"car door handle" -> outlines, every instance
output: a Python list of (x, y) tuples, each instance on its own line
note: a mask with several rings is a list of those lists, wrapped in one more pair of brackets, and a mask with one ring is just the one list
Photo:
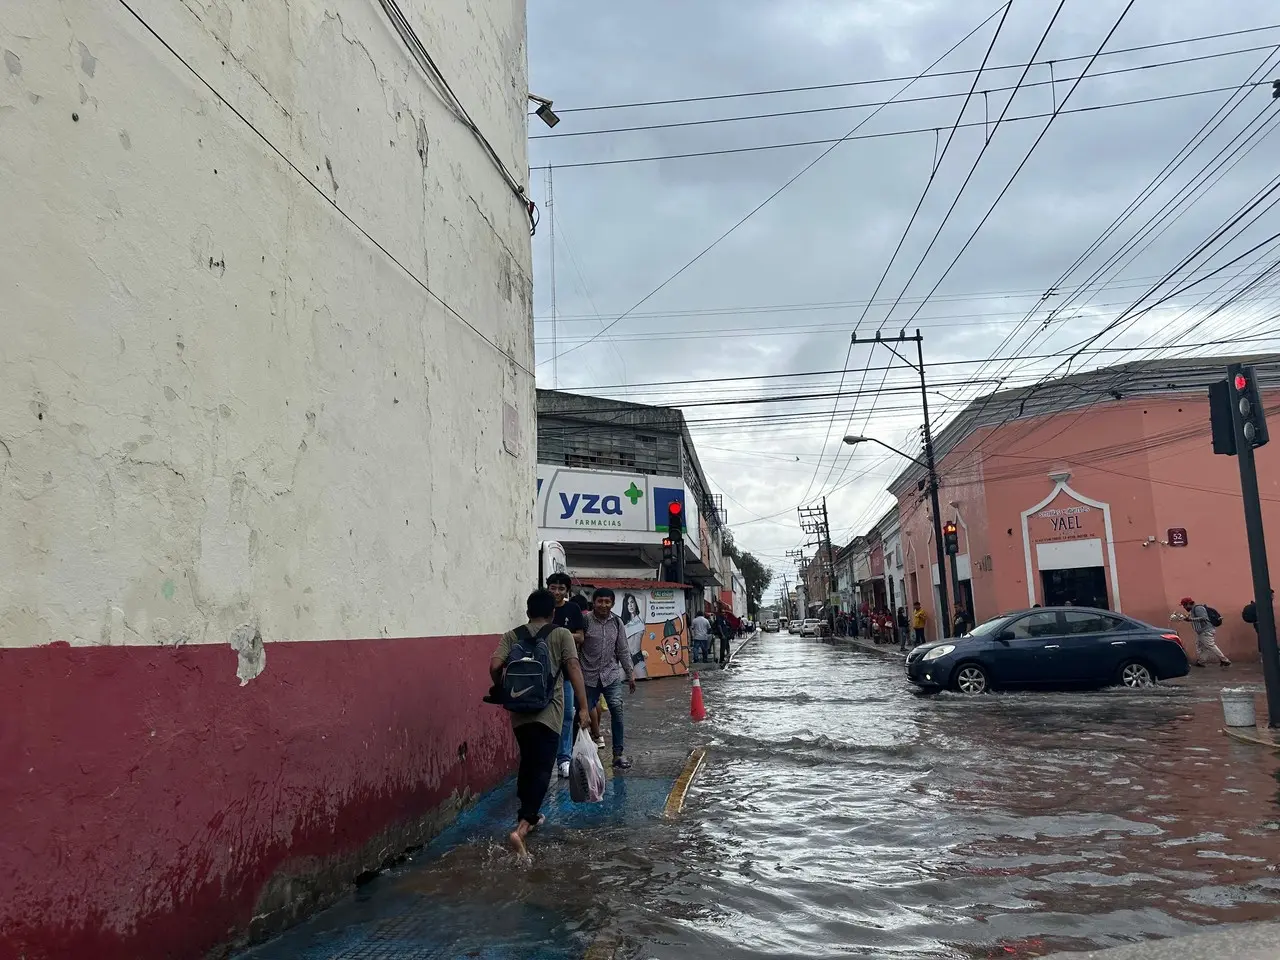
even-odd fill
[(1109, 644), (1115, 646), (1126, 645), (1126, 641), (1113, 641)]
[(1059, 649), (1061, 645), (1047, 645), (1042, 649), (1048, 650)]

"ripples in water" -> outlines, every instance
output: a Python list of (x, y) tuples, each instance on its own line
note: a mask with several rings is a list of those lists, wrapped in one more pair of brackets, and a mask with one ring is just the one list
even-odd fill
[(713, 760), (690, 798), (683, 835), (687, 856), (680, 872), (651, 906), (660, 915), (667, 896), (697, 899), (706, 906), (699, 922), (675, 924), (636, 957), (945, 957), (1028, 956), (1187, 933), (1202, 925), (1280, 917), (1277, 761), (1269, 753), (1229, 742), (1220, 735), (1216, 685), (1179, 685), (1139, 691), (916, 696), (902, 682), (899, 664), (820, 644), (766, 636), (722, 691)]

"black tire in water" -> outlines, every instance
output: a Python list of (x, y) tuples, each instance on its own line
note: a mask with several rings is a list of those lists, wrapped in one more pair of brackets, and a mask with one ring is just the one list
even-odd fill
[(968, 695), (977, 695), (989, 692), (990, 688), (989, 678), (984, 668), (979, 663), (968, 661), (958, 665), (953, 673), (951, 681), (951, 687), (954, 691)]

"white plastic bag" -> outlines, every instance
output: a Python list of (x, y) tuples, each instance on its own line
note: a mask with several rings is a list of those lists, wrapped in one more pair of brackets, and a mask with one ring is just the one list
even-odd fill
[(605, 771), (596, 745), (587, 730), (579, 728), (574, 744), (570, 764), (569, 784), (571, 800), (578, 803), (602, 801), (605, 790)]

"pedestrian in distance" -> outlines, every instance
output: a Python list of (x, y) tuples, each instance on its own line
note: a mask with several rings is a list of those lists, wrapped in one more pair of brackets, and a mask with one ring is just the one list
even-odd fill
[(910, 630), (910, 624), (905, 606), (899, 606), (896, 611), (896, 624), (900, 648), (904, 653), (907, 648), (909, 640)]
[(957, 603), (952, 625), (952, 635), (955, 637), (961, 637), (965, 635), (970, 628), (970, 619), (968, 614), (963, 605)]
[[(603, 696), (610, 716), (614, 768), (625, 769), (631, 767), (631, 761), (625, 757), (623, 706), (621, 690), (624, 678), (632, 694), (636, 689), (633, 664), (623, 623), (612, 610), (616, 597), (611, 589), (602, 587), (594, 591), (592, 611), (585, 617), (585, 636), (580, 656), (581, 667), (589, 703), (595, 703)], [(591, 734), (597, 745), (604, 745), (598, 711), (591, 714)]]
[(705, 654), (709, 651), (711, 624), (705, 614), (699, 612), (692, 621), (690, 626), (691, 646), (691, 656), (694, 663), (703, 662), (706, 658)]
[(728, 664), (730, 653), (730, 646), (733, 630), (727, 616), (723, 612), (717, 617), (716, 630), (719, 637), (719, 652), (718, 663), (722, 669)]
[(519, 803), (517, 826), (509, 835), (509, 843), (519, 856), (528, 856), (526, 838), (546, 820), (540, 811), (550, 784), (561, 735), (565, 706), (560, 676), (563, 672), (577, 697), (577, 725), (586, 729), (590, 724), (584, 681), (572, 632), (553, 623), (557, 603), (552, 593), (542, 588), (529, 595), (526, 608), (527, 623), (503, 634), (488, 667), (494, 686), (486, 700), (501, 703), (509, 712), (520, 755), (516, 790)]
[(911, 623), (914, 636), (913, 646), (919, 646), (925, 642), (925, 630), (928, 618), (927, 614), (919, 601), (914, 601), (913, 606), (912, 618)]
[(1204, 658), (1208, 654), (1215, 656), (1222, 667), (1229, 667), (1231, 662), (1216, 644), (1216, 628), (1221, 625), (1222, 619), (1216, 610), (1208, 605), (1197, 603), (1190, 597), (1184, 597), (1180, 604), (1185, 612), (1181, 614), (1175, 613), (1171, 615), (1171, 620), (1178, 620), (1191, 623), (1195, 631), (1197, 655), (1194, 666), (1205, 667)]
[[(546, 586), (555, 599), (556, 604), (553, 619), (554, 626), (567, 628), (573, 636), (576, 647), (580, 648), (584, 638), (585, 622), (581, 608), (575, 603), (568, 600), (573, 581), (566, 572), (557, 572), (548, 576)], [(567, 676), (563, 679), (564, 714), (557, 760), (557, 774), (562, 779), (568, 778), (575, 726), (575, 692)]]
[[(1242, 610), (1241, 616), (1244, 621), (1252, 626), (1256, 634), (1258, 630), (1256, 600), (1251, 599)], [(1270, 592), (1274, 603), (1274, 588)]]

